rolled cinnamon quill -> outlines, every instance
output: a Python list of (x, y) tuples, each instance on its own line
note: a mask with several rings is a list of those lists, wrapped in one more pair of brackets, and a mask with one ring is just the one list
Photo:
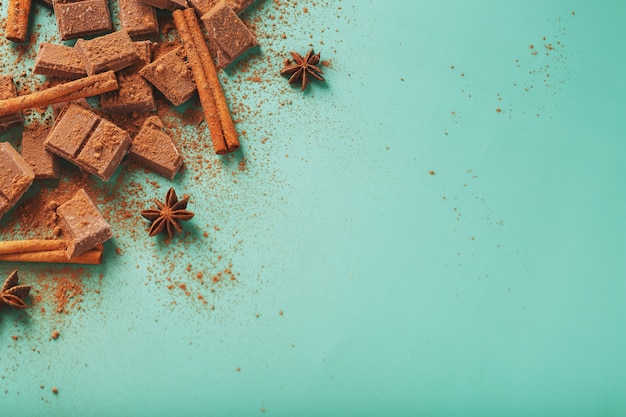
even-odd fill
[(20, 43), (25, 42), (27, 35), (29, 18), (31, 7), (31, 0), (9, 0), (5, 37), (12, 42)]

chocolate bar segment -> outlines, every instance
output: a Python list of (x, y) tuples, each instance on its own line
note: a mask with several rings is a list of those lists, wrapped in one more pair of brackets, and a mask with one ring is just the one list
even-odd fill
[(71, 239), (67, 249), (68, 258), (82, 254), (111, 238), (113, 235), (110, 227), (96, 206), (86, 193), (84, 189), (81, 189), (68, 201), (60, 205), (56, 210), (58, 215), (63, 221), (65, 228)]
[(173, 104), (177, 106), (183, 103), (194, 95), (196, 88), (191, 72), (184, 59), (184, 53), (182, 47), (179, 47), (159, 57), (155, 61), (141, 69), (140, 74), (158, 89)]
[(150, 63), (151, 59), (151, 42), (147, 41), (133, 42), (141, 59), (132, 66), (122, 70), (117, 74), (117, 78), (119, 89), (101, 96), (101, 107), (111, 112), (144, 112), (156, 110), (156, 104), (154, 98), (152, 85), (139, 74), (139, 70), (144, 66)]
[(147, 4), (157, 8), (172, 11), (179, 9), (184, 9), (188, 7), (187, 0), (140, 0)]
[(245, 52), (258, 44), (255, 36), (231, 8), (227, 5), (226, 1), (222, 0), (208, 12), (202, 15), (201, 19), (206, 29), (209, 40), (209, 47), (217, 60), (217, 66), (224, 69)]
[(45, 145), (46, 149), (63, 158), (71, 161), (77, 156), (84, 143), (95, 128), (100, 119), (95, 113), (80, 106), (72, 103), (65, 108), (57, 119), (51, 131), (45, 141)]
[(121, 30), (106, 35), (89, 40), (79, 39), (76, 43), (75, 47), (81, 56), (83, 60), (87, 74), (91, 75), (109, 70), (118, 71), (136, 63), (140, 58), (136, 49), (133, 45), (131, 38), (125, 30)]
[(182, 165), (183, 159), (176, 147), (171, 137), (163, 131), (163, 124), (157, 116), (152, 116), (147, 118), (138, 134), (133, 139), (128, 155), (129, 159), (169, 179), (173, 179), (176, 174)]
[(61, 40), (66, 40), (103, 33), (111, 31), (113, 27), (107, 0), (86, 0), (76, 1), (54, 0), (54, 12), (56, 17)]
[(129, 35), (132, 39), (143, 39), (151, 37), (156, 37), (158, 34), (158, 24), (156, 10), (151, 6), (139, 0), (119, 0), (119, 18), (123, 29), (127, 31)]
[(40, 46), (39, 52), (33, 69), (33, 73), (48, 76), (61, 78), (76, 79), (86, 76), (86, 72), (84, 64), (78, 52), (73, 48), (67, 46), (43, 42)]
[(14, 206), (31, 185), (35, 177), (34, 173), (28, 164), (10, 144), (6, 142), (0, 142), (0, 171), (0, 219), (13, 206)]
[[(17, 92), (12, 75), (0, 75), (0, 100), (2, 100), (17, 97)], [(8, 129), (14, 126), (22, 123), (22, 119), (21, 112), (17, 112), (0, 117), (0, 131)]]
[[(201, 16), (208, 12), (222, 0), (189, 0), (190, 5), (195, 9), (200, 16)], [(226, 3), (235, 13), (240, 14), (249, 6), (255, 1), (253, 0), (227, 0)]]
[(50, 179), (59, 178), (59, 172), (60, 162), (58, 157), (46, 149), (44, 143), (49, 131), (49, 127), (41, 126), (34, 126), (32, 123), (23, 133), (21, 147), (22, 156), (34, 172), (36, 180), (43, 179)]

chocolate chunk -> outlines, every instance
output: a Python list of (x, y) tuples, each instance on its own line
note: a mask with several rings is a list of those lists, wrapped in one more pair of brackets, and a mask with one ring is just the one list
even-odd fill
[(82, 169), (97, 176), (103, 180), (108, 181), (120, 163), (131, 142), (130, 137), (127, 132), (92, 112), (76, 104), (69, 104), (57, 119), (45, 142), (46, 149), (77, 165)]
[(129, 149), (128, 157), (139, 164), (169, 179), (173, 179), (180, 168), (182, 164), (183, 160), (174, 143), (171, 137), (163, 131), (163, 124), (157, 116), (152, 116), (147, 118), (138, 134), (135, 136)]
[(21, 148), (22, 156), (32, 169), (35, 175), (35, 179), (50, 179), (59, 178), (59, 158), (52, 153), (46, 150), (44, 142), (49, 132), (49, 128), (44, 126), (34, 126), (32, 123), (28, 128), (24, 130), (22, 137)]
[(151, 63), (140, 70), (140, 74), (164, 94), (166, 98), (176, 106), (180, 105), (192, 97), (196, 89), (191, 72), (184, 59), (182, 47), (179, 47), (161, 56)]
[[(17, 91), (13, 79), (12, 75), (0, 75), (0, 100), (8, 99), (9, 98), (13, 98), (17, 96)], [(22, 123), (22, 119), (21, 112), (17, 112), (0, 117), (0, 130), (5, 130)]]
[(67, 249), (68, 258), (82, 254), (111, 238), (113, 235), (110, 227), (96, 206), (86, 193), (84, 189), (81, 189), (68, 201), (60, 205), (57, 209), (57, 213), (64, 223), (66, 232), (68, 233), (71, 239)]
[(54, 10), (57, 21), (59, 32), (62, 40), (66, 40), (98, 34), (111, 31), (113, 27), (107, 0), (84, 0), (80, 1), (64, 0), (54, 0)]
[(171, 11), (178, 9), (184, 9), (188, 7), (187, 0), (140, 0), (147, 4), (153, 6), (160, 9), (165, 9)]
[(86, 76), (86, 72), (84, 64), (78, 52), (73, 48), (67, 46), (43, 42), (40, 46), (39, 52), (34, 66), (33, 73), (43, 75), (54, 77), (74, 79), (80, 78)]
[(54, 121), (58, 118), (64, 109), (70, 104), (76, 104), (86, 109), (90, 108), (88, 101), (84, 98), (73, 100), (67, 102), (56, 103), (51, 105)]
[(76, 43), (75, 47), (83, 59), (88, 76), (109, 70), (118, 71), (135, 63), (140, 59), (137, 51), (132, 42), (131, 38), (125, 30), (122, 30), (89, 40), (79, 39)]
[(34, 173), (28, 164), (10, 144), (6, 142), (0, 142), (0, 171), (0, 218), (12, 207), (13, 207), (31, 185), (35, 177)]
[(119, 18), (123, 29), (127, 31), (129, 35), (132, 39), (142, 39), (158, 36), (158, 24), (156, 11), (153, 7), (138, 0), (119, 0), (119, 10), (120, 8)]
[(254, 35), (232, 9), (227, 5), (226, 1), (222, 0), (208, 12), (202, 15), (201, 19), (207, 31), (209, 42), (209, 47), (217, 59), (217, 66), (220, 68), (225, 68), (245, 52), (258, 44)]
[(132, 66), (120, 71), (117, 75), (119, 89), (110, 93), (106, 93), (101, 96), (101, 107), (111, 112), (143, 112), (156, 110), (156, 104), (154, 99), (152, 85), (145, 80), (138, 72), (142, 67), (150, 63), (151, 59), (151, 42), (148, 41), (134, 42), (134, 44), (141, 59)]
[[(190, 5), (195, 9), (200, 16), (201, 16), (208, 12), (222, 0), (189, 0)], [(249, 6), (255, 1), (253, 0), (227, 0), (227, 4), (235, 13), (240, 14)]]

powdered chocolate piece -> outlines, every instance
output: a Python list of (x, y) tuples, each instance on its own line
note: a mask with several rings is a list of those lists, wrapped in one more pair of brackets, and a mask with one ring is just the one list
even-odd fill
[(32, 73), (54, 77), (74, 79), (80, 78), (86, 76), (86, 72), (84, 64), (78, 52), (73, 48), (61, 45), (44, 42), (40, 46), (39, 52)]
[(179, 47), (161, 56), (141, 70), (140, 74), (156, 87), (160, 91), (164, 94), (167, 99), (177, 106), (183, 103), (193, 96), (196, 89), (191, 72), (184, 59), (182, 47)]
[(209, 39), (209, 47), (217, 58), (217, 67), (224, 68), (249, 49), (259, 44), (254, 35), (232, 9), (227, 5), (226, 1), (222, 0), (208, 12), (202, 15), (201, 19), (207, 31)]
[(129, 149), (128, 157), (139, 164), (169, 179), (173, 179), (180, 168), (182, 164), (183, 160), (174, 143), (171, 137), (163, 131), (163, 124), (157, 116), (152, 116), (147, 118), (138, 134), (135, 136)]
[[(197, 11), (200, 16), (201, 16), (208, 12), (222, 0), (189, 0), (190, 5)], [(227, 0), (227, 4), (235, 13), (240, 14), (249, 6), (255, 1), (253, 0)]]
[(144, 66), (150, 63), (151, 59), (151, 42), (147, 41), (133, 42), (141, 59), (132, 66), (121, 71), (117, 74), (117, 78), (119, 89), (102, 95), (101, 98), (101, 107), (112, 112), (143, 112), (156, 110), (156, 104), (154, 99), (152, 85), (141, 76), (138, 71)]
[[(13, 98), (17, 96), (17, 91), (13, 79), (12, 75), (0, 75), (0, 100), (8, 99), (9, 98)], [(14, 126), (22, 123), (22, 119), (21, 112), (17, 112), (0, 117), (0, 130), (4, 130)]]
[(147, 4), (153, 6), (160, 9), (166, 9), (172, 11), (179, 9), (184, 9), (188, 7), (187, 0), (140, 0)]
[(123, 29), (127, 31), (129, 35), (132, 39), (142, 39), (158, 36), (158, 24), (156, 11), (153, 7), (138, 0), (119, 0), (119, 10), (120, 8), (119, 18)]
[(57, 21), (59, 32), (62, 40), (66, 40), (98, 34), (111, 31), (113, 27), (107, 0), (83, 0), (79, 1), (65, 0), (54, 0), (54, 10)]
[(33, 128), (32, 123), (29, 128), (25, 129), (22, 136), (21, 148), (22, 156), (32, 169), (35, 175), (35, 179), (50, 179), (59, 178), (59, 158), (52, 153), (46, 150), (44, 142), (49, 132), (49, 128), (44, 126)]
[(83, 59), (88, 76), (109, 70), (118, 71), (135, 63), (140, 59), (136, 49), (133, 45), (131, 38), (125, 30), (122, 30), (89, 40), (79, 39), (76, 43), (75, 47)]
[(76, 104), (69, 104), (62, 112), (56, 121), (51, 131), (45, 141), (45, 148), (63, 158), (71, 161), (74, 159), (100, 119), (95, 113)]
[(28, 164), (10, 144), (6, 142), (0, 142), (0, 171), (0, 219), (12, 207), (13, 207), (31, 185), (35, 177), (34, 173)]
[(53, 115), (53, 119), (56, 120), (60, 115), (65, 108), (70, 104), (76, 104), (86, 109), (90, 108), (88, 101), (84, 98), (80, 99), (72, 100), (68, 102), (56, 103), (51, 105)]
[(86, 193), (84, 189), (81, 189), (68, 201), (60, 205), (57, 209), (57, 213), (63, 221), (66, 229), (71, 238), (70, 243), (67, 249), (68, 258), (82, 254), (111, 238), (113, 235), (110, 227), (96, 206)]

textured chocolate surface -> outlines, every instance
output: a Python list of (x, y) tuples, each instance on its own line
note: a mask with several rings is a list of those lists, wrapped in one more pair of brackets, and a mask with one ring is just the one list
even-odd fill
[(76, 104), (69, 104), (61, 113), (57, 119), (51, 131), (45, 141), (45, 145), (46, 149), (63, 158), (69, 160), (73, 160), (77, 155), (79, 151), (98, 122), (100, 118), (94, 113)]
[(86, 76), (86, 70), (82, 59), (78, 52), (73, 48), (62, 45), (44, 42), (40, 46), (39, 52), (33, 69), (33, 73), (48, 76), (61, 78), (76, 79)]
[(129, 35), (132, 39), (143, 39), (158, 36), (158, 24), (156, 10), (151, 6), (139, 0), (119, 0), (119, 18), (123, 29), (127, 31)]
[[(0, 75), (0, 100), (17, 97), (17, 92), (12, 75)], [(0, 117), (0, 131), (1, 131), (22, 123), (22, 117), (20, 112), (10, 114)]]
[[(214, 7), (219, 4), (223, 0), (189, 0), (189, 4), (195, 9), (200, 16), (201, 16), (210, 11)], [(240, 14), (249, 6), (255, 1), (253, 0), (226, 0), (226, 3), (235, 13)]]
[(125, 30), (121, 30), (106, 35), (89, 40), (79, 39), (76, 43), (75, 47), (81, 56), (83, 60), (87, 74), (91, 75), (109, 70), (118, 71), (136, 63), (140, 58), (136, 49), (133, 45), (131, 38)]
[(150, 64), (144, 67), (139, 73), (158, 89), (170, 101), (176, 106), (180, 105), (192, 97), (196, 90), (196, 87), (190, 70), (184, 58), (184, 53), (181, 46), (163, 55)]
[(24, 130), (22, 137), (21, 150), (22, 156), (32, 169), (35, 175), (35, 179), (48, 179), (59, 178), (59, 172), (60, 162), (58, 157), (46, 149), (44, 142), (48, 134), (50, 129), (44, 126), (33, 129), (32, 127)]
[(188, 7), (187, 0), (140, 0), (147, 4), (153, 6), (160, 9), (165, 9), (171, 11), (178, 9), (184, 9)]
[(183, 159), (176, 147), (171, 137), (163, 131), (163, 124), (157, 116), (150, 116), (144, 123), (141, 129), (133, 139), (132, 143), (129, 149), (128, 157), (139, 164), (169, 179), (173, 179), (176, 174), (182, 165)]
[(60, 205), (57, 209), (57, 213), (63, 221), (65, 232), (69, 235), (71, 239), (67, 249), (68, 257), (79, 255), (105, 242), (113, 236), (112, 231), (110, 227), (96, 206), (86, 193), (84, 189), (81, 189), (68, 201)]
[(65, 40), (97, 34), (105, 33), (113, 29), (110, 13), (107, 0), (85, 0), (74, 2), (54, 0), (54, 10), (57, 22), (61, 40)]
[(29, 165), (15, 149), (8, 142), (0, 142), (0, 149), (0, 184), (0, 219), (12, 206), (13, 207), (34, 181), (35, 175)]
[(259, 44), (254, 35), (232, 9), (227, 5), (226, 1), (223, 0), (202, 16), (201, 19), (206, 29), (209, 40), (209, 47), (217, 60), (217, 66), (220, 68), (225, 68), (236, 59), (249, 49)]

